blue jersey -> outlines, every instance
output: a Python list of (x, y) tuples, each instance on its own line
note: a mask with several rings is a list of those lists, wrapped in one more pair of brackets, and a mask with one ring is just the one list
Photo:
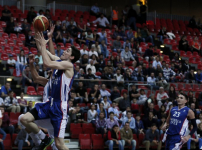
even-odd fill
[(190, 108), (186, 107), (186, 106), (180, 109), (176, 106), (177, 107), (173, 107), (170, 112), (170, 121), (168, 131), (167, 129), (167, 134), (170, 135), (179, 135), (184, 136), (185, 133), (188, 128), (188, 122), (187, 118), (188, 114)]

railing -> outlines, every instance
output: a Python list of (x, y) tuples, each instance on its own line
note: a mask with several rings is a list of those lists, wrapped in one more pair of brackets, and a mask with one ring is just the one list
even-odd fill
[(5, 6), (3, 5), (14, 6), (12, 5), (17, 6), (18, 0), (0, 0), (0, 5)]

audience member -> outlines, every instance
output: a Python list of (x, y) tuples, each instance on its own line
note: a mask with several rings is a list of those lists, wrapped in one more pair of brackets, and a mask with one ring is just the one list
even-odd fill
[(61, 45), (59, 44), (57, 44), (57, 49), (55, 51), (55, 55), (59, 57), (63, 54), (63, 50), (61, 49)]
[(96, 133), (98, 134), (102, 134), (103, 136), (106, 132), (107, 134), (107, 124), (105, 116), (106, 115), (102, 112), (100, 112), (99, 117), (100, 118), (96, 119)]
[(132, 54), (129, 50), (129, 47), (126, 46), (125, 50), (122, 51), (121, 54), (122, 63), (125, 63), (126, 66), (130, 66), (135, 63), (136, 63), (135, 59)]
[(188, 42), (185, 35), (182, 35), (181, 40), (179, 42), (179, 48), (178, 46), (179, 50), (189, 51), (190, 50)]
[[(0, 138), (0, 149), (3, 150), (4, 150), (4, 145), (3, 141), (4, 141), (6, 137), (6, 133), (1, 127), (0, 129), (0, 133), (2, 136), (2, 138)], [(3, 116), (0, 110), (0, 127), (2, 124), (2, 118)], [(0, 109), (1, 111), (1, 106)], [(4, 109), (3, 106), (2, 108)]]
[(136, 122), (135, 126), (136, 128), (135, 127), (136, 133), (137, 135), (142, 134), (144, 134), (144, 125), (141, 119), (140, 114), (136, 114), (136, 115), (135, 124)]
[(142, 1), (139, 1), (140, 7), (140, 16), (141, 24), (145, 23), (146, 25), (147, 15), (147, 6), (145, 5), (143, 5)]
[(196, 83), (201, 84), (202, 82), (202, 74), (200, 69), (198, 69), (196, 75), (195, 73), (195, 77)]
[(157, 126), (157, 120), (153, 113), (154, 112), (149, 112), (149, 117), (147, 118), (145, 118), (144, 123), (145, 130), (151, 129), (152, 125), (152, 124), (156, 124)]
[(113, 106), (108, 109), (108, 113), (109, 115), (112, 111), (114, 115), (114, 119), (118, 121), (119, 119), (119, 112), (117, 108), (116, 107), (117, 103), (115, 102), (113, 102), (112, 105)]
[(88, 110), (87, 115), (87, 121), (88, 123), (92, 123), (94, 126), (96, 123), (96, 118), (98, 114), (96, 110), (95, 109), (95, 105), (94, 104), (90, 106), (92, 107)]
[(154, 109), (154, 104), (152, 102), (148, 104), (148, 108), (145, 109), (144, 114), (145, 118), (148, 118), (149, 117), (149, 113), (152, 112), (155, 117), (159, 114), (158, 113), (156, 109)]
[(125, 123), (129, 123), (130, 128), (135, 135), (137, 133), (135, 129), (136, 129), (136, 128), (135, 124), (136, 126), (135, 120), (132, 116), (132, 114), (129, 110), (127, 113), (127, 116), (124, 118), (122, 122), (122, 126), (121, 127), (123, 128), (125, 124)]
[(17, 56), (17, 62), (19, 65), (21, 73), (22, 72), (25, 66), (26, 64), (27, 66), (27, 61), (26, 57), (24, 53), (24, 50), (22, 50), (21, 49), (20, 54), (21, 55)]
[(95, 55), (97, 59), (98, 56), (98, 52), (96, 51), (95, 50), (95, 45), (92, 45), (90, 50), (89, 53), (89, 57), (93, 56), (94, 55)]
[(76, 106), (76, 111), (75, 115), (76, 117), (74, 122), (77, 123), (85, 123), (83, 116), (83, 113), (79, 106)]
[(100, 11), (97, 3), (94, 3), (96, 4), (91, 7), (91, 12), (90, 10), (91, 14), (92, 15), (98, 17), (100, 13)]
[[(101, 112), (104, 113), (104, 116), (107, 120), (107, 112), (105, 108), (104, 109), (104, 104), (102, 102), (99, 104), (99, 108), (97, 109), (98, 117)], [(109, 105), (108, 109), (110, 107)]]
[(116, 40), (113, 41), (113, 51), (116, 52), (121, 52), (122, 50), (122, 45), (120, 41), (120, 36), (118, 36), (117, 35)]
[(120, 92), (121, 91), (119, 91), (117, 86), (114, 86), (113, 91), (111, 93), (111, 100), (112, 102), (117, 98), (121, 97)]
[(5, 98), (5, 105), (7, 108), (7, 110), (13, 112), (13, 113), (20, 112), (20, 108), (19, 104), (17, 100), (14, 96), (14, 92), (13, 91), (9, 91), (9, 96)]
[(147, 97), (145, 93), (144, 89), (141, 89), (140, 91), (140, 95), (137, 102), (138, 105), (144, 105), (147, 99)]
[(99, 17), (94, 21), (92, 22), (94, 23), (98, 23), (98, 28), (109, 28), (109, 22), (107, 18), (103, 16), (105, 15), (101, 14), (100, 17)]
[(133, 98), (138, 98), (140, 95), (138, 91), (136, 89), (136, 85), (132, 85), (132, 87), (130, 88), (132, 88), (130, 92), (129, 91), (130, 100), (135, 99)]
[(27, 112), (27, 108), (28, 104), (27, 105), (27, 100), (24, 99), (24, 94), (25, 93), (21, 92), (20, 97), (20, 99), (18, 99), (18, 102), (20, 106), (21, 110), (22, 113), (26, 113)]
[(10, 53), (9, 58), (7, 61), (7, 65), (8, 67), (12, 67), (13, 68), (14, 67), (15, 69), (16, 62), (15, 58), (14, 60), (12, 53), (11, 55)]
[(27, 108), (27, 112), (29, 112), (33, 107), (33, 103), (34, 102), (30, 101), (29, 100)]
[(91, 69), (91, 73), (94, 75), (96, 73), (96, 69), (93, 63), (93, 60), (90, 60), (90, 62), (86, 67), (86, 74), (88, 74), (88, 69)]
[(152, 72), (150, 77), (147, 78), (147, 83), (153, 88), (151, 89), (156, 89), (154, 90), (158, 89), (158, 86), (156, 86), (156, 79), (153, 72)]
[(83, 87), (83, 82), (80, 81), (78, 84), (78, 88), (76, 90), (76, 94), (79, 99), (80, 99), (80, 103), (83, 103), (83, 101), (87, 103), (89, 100), (88, 101), (88, 96), (86, 88)]
[(7, 20), (7, 25), (5, 31), (5, 32), (9, 34), (12, 33), (16, 33), (15, 28), (16, 27), (15, 24), (14, 19), (12, 16), (8, 22)]
[(101, 53), (104, 57), (105, 58), (107, 58), (109, 55), (109, 51), (107, 49), (107, 45), (106, 47), (105, 42), (106, 41), (102, 40), (100, 45)]
[(158, 92), (157, 96), (156, 100), (157, 98), (157, 102), (159, 106), (160, 108), (162, 104), (163, 105), (165, 103), (166, 99), (170, 98), (169, 97), (167, 93), (165, 92), (163, 87), (160, 87), (159, 90), (159, 94)]
[(25, 46), (32, 47), (36, 47), (35, 43), (36, 43), (33, 36), (32, 35), (32, 31), (30, 30), (29, 29), (28, 34), (26, 37), (25, 42)]
[(122, 98), (119, 102), (119, 107), (120, 111), (125, 111), (127, 107), (130, 107), (131, 105), (131, 103), (127, 93), (125, 93), (127, 92), (123, 93), (123, 100)]
[(198, 40), (198, 37), (194, 37), (194, 39), (192, 43), (191, 44), (192, 52), (196, 52), (201, 55), (201, 46)]
[(136, 22), (137, 14), (135, 10), (134, 10), (132, 5), (131, 5), (127, 15), (128, 18), (127, 23), (128, 26), (132, 26), (135, 31), (137, 31)]
[(153, 38), (149, 31), (148, 30), (147, 26), (145, 25), (141, 31), (141, 34), (144, 42), (151, 42), (154, 46)]
[(166, 28), (167, 27), (162, 27), (162, 28), (158, 34), (157, 37), (159, 37), (160, 42), (163, 44), (163, 40), (167, 38), (168, 38), (168, 37), (166, 33), (167, 33)]
[(163, 70), (164, 77), (166, 78), (167, 82), (174, 82), (175, 80), (175, 78), (174, 78), (176, 74), (169, 66), (167, 63), (166, 66)]
[(8, 10), (8, 6), (6, 4), (4, 7), (4, 11), (3, 9), (2, 14), (1, 20), (6, 22), (10, 20), (11, 16), (11, 12), (12, 11)]
[(110, 130), (112, 129), (114, 125), (115, 125), (119, 126), (118, 122), (115, 118), (114, 120), (114, 113), (112, 112), (109, 113), (109, 118), (107, 120), (107, 129)]
[(29, 86), (31, 85), (34, 86), (33, 80), (32, 77), (29, 66), (26, 66), (22, 73), (22, 86), (24, 89), (25, 85), (25, 84)]
[(27, 20), (30, 25), (33, 21), (33, 20), (37, 15), (35, 11), (34, 12), (34, 7), (30, 7), (30, 10), (27, 15)]
[(86, 22), (83, 21), (83, 17), (80, 17), (80, 19), (77, 23), (78, 30), (80, 30), (80, 32), (85, 31), (86, 31)]
[(106, 100), (108, 99), (107, 96), (103, 96), (103, 101), (100, 102), (103, 103), (104, 107), (104, 109), (108, 109), (110, 107), (110, 103)]

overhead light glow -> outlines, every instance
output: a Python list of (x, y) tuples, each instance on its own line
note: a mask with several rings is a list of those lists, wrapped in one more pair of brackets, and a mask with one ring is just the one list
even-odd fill
[(12, 81), (12, 78), (7, 78), (7, 81)]
[(164, 45), (160, 45), (161, 49), (162, 48), (166, 47)]

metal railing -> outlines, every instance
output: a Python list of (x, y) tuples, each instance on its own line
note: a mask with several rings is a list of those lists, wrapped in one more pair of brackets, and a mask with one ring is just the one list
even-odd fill
[(0, 0), (0, 5), (5, 6), (3, 5), (13, 6), (17, 6), (18, 0)]

